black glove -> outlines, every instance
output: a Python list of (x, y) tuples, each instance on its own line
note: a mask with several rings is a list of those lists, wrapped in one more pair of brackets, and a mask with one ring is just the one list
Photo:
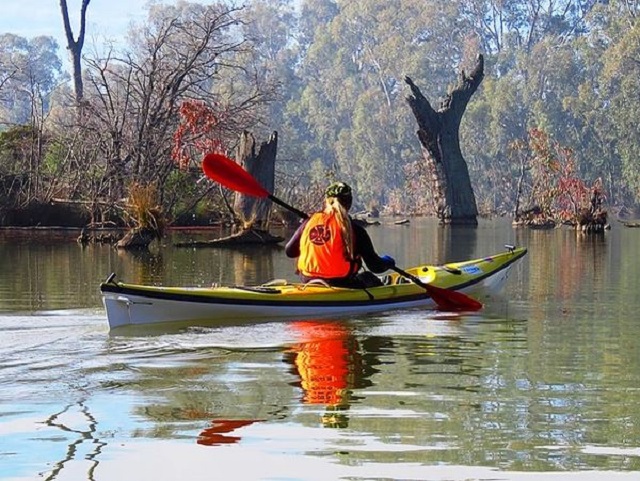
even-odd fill
[(380, 257), (387, 266), (387, 269), (390, 269), (396, 266), (395, 261), (391, 256), (387, 255), (384, 255)]

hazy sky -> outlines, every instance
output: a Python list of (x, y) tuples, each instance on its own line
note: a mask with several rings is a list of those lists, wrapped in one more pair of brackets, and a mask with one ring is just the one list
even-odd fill
[[(63, 61), (67, 61), (63, 23), (58, 0), (0, 0), (0, 34), (11, 33), (27, 38), (31, 38), (42, 35), (53, 36), (58, 42), (60, 46), (60, 56)], [(131, 21), (139, 21), (146, 16), (146, 5), (149, 0), (91, 0), (87, 10), (87, 32), (85, 42), (85, 48), (89, 48), (95, 37), (97, 43), (102, 44), (105, 37), (116, 41), (123, 35)], [(76, 39), (79, 29), (79, 17), (81, 0), (67, 0), (72, 28)]]

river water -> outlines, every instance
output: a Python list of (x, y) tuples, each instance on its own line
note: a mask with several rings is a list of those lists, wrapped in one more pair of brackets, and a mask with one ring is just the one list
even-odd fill
[(276, 278), (294, 279), (292, 264), (281, 248), (242, 250), (173, 247), (176, 241), (216, 238), (219, 232), (172, 234), (144, 255), (119, 252), (107, 246), (78, 246), (70, 233), (0, 231), (0, 479), (5, 480), (362, 480), (640, 480), (640, 231), (616, 225), (603, 236), (583, 236), (564, 229), (541, 231), (513, 228), (506, 219), (483, 221), (477, 229), (441, 228), (431, 220), (413, 220), (407, 227), (388, 222), (367, 228), (379, 251), (394, 255), (399, 266), (461, 260), (501, 252), (505, 243), (529, 247), (529, 254), (512, 269), (504, 294), (485, 301), (485, 310), (470, 316), (416, 309), (329, 320), (310, 319), (220, 327), (143, 328), (110, 333), (97, 287), (112, 271), (125, 281), (171, 285), (249, 284)]

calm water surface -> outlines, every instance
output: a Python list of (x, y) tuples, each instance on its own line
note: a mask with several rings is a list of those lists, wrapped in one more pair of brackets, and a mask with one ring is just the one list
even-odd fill
[(390, 221), (368, 229), (379, 250), (394, 255), (399, 265), (460, 260), (500, 252), (506, 242), (529, 247), (529, 254), (512, 271), (504, 296), (485, 300), (486, 309), (473, 315), (414, 310), (330, 320), (308, 320), (221, 327), (151, 328), (109, 332), (97, 284), (113, 271), (123, 280), (156, 284), (195, 285), (253, 283), (276, 278), (293, 279), (292, 265), (281, 249), (231, 250), (174, 248), (173, 242), (187, 238), (215, 238), (217, 233), (173, 235), (146, 254), (121, 253), (104, 246), (79, 247), (70, 235), (0, 233), (0, 479), (5, 480), (392, 480), (640, 480), (640, 230), (616, 226), (604, 236), (584, 237), (566, 230), (538, 231), (512, 229), (507, 220), (484, 221), (478, 229), (442, 229), (429, 220), (416, 220), (409, 226), (396, 226)]

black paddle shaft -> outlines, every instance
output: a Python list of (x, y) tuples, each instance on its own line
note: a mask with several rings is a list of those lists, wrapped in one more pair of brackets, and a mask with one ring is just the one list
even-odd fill
[(290, 205), (278, 198), (271, 194), (269, 194), (268, 197), (271, 201), (293, 212), (303, 219), (307, 219), (309, 215), (305, 213)]

